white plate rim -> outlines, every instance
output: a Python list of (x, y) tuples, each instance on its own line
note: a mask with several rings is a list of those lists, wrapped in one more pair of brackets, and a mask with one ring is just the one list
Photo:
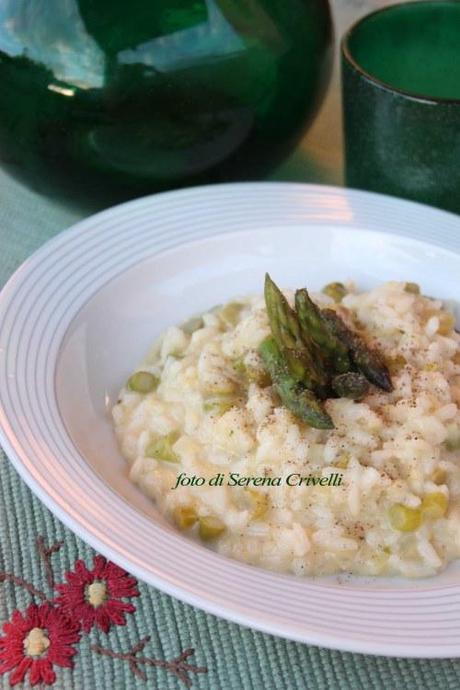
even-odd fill
[[(263, 581), (263, 586), (287, 593), (291, 598), (291, 618), (283, 618), (266, 610), (255, 611), (242, 603), (229, 603), (184, 583), (184, 576), (165, 576), (163, 563), (149, 568), (119, 543), (115, 546), (108, 536), (79, 517), (72, 516), (62, 497), (52, 492), (31, 464), (23, 441), (13, 430), (10, 402), (3, 393), (6, 376), (6, 356), (1, 346), (8, 328), (5, 322), (9, 307), (21, 298), (21, 289), (36, 266), (45, 265), (49, 257), (73, 242), (77, 248), (79, 240), (85, 233), (102, 232), (116, 219), (128, 222), (138, 213), (163, 212), (170, 215), (178, 205), (186, 209), (215, 207), (230, 206), (237, 196), (246, 203), (247, 227), (254, 221), (251, 210), (259, 204), (279, 204), (280, 208), (295, 207), (304, 221), (316, 217), (324, 221), (348, 224), (343, 211), (355, 211), (354, 222), (366, 226), (373, 214), (384, 214), (388, 225), (391, 218), (398, 218), (399, 234), (429, 242), (460, 254), (460, 218), (452, 214), (417, 204), (370, 193), (325, 186), (287, 183), (237, 183), (203, 187), (166, 193), (129, 202), (97, 214), (76, 224), (45, 244), (14, 273), (0, 294), (0, 323), (6, 330), (0, 329), (0, 442), (18, 472), (37, 496), (63, 523), (94, 548), (116, 562), (139, 578), (175, 597), (221, 617), (269, 633), (295, 640), (346, 651), (388, 655), (433, 658), (460, 656), (460, 636), (452, 634), (452, 640), (438, 644), (433, 639), (434, 627), (429, 634), (429, 644), (420, 641), (428, 636), (407, 636), (403, 644), (378, 633), (378, 625), (370, 624), (375, 633), (370, 640), (368, 631), (360, 634), (359, 625), (350, 636), (350, 630), (340, 632), (340, 625), (333, 625), (334, 618), (322, 627), (319, 613), (313, 626), (292, 619), (292, 607), (299, 592), (313, 594), (317, 601), (325, 601), (325, 596), (334, 594), (334, 598), (351, 617), (359, 602), (354, 592), (347, 589), (345, 608), (337, 589), (308, 582), (299, 582), (288, 576), (272, 574), (231, 561), (192, 545), (180, 536), (169, 536), (185, 553), (198, 548), (208, 566), (247, 579), (250, 587), (257, 587)], [(409, 607), (409, 616), (413, 608), (433, 598), (431, 605), (437, 607), (442, 600), (443, 611), (454, 613), (460, 609), (460, 586), (445, 587), (435, 596), (436, 588), (418, 589), (416, 593), (379, 591), (376, 595), (360, 597), (373, 611), (371, 618), (380, 607), (385, 607), (386, 616), (391, 607)], [(414, 218), (423, 218), (423, 227), (415, 227)], [(115, 501), (123, 500), (103, 484)], [(138, 519), (148, 523), (148, 519), (133, 510)], [(449, 626), (441, 627), (444, 637), (448, 636)]]

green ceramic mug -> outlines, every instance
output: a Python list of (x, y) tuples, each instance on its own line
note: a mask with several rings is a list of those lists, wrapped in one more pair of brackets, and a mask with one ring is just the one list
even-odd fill
[(354, 25), (344, 36), (342, 44), (342, 68), (346, 177), (347, 186), (400, 196), (427, 203), (460, 213), (460, 2), (438, 0), (406, 3), (387, 7), (368, 15)]

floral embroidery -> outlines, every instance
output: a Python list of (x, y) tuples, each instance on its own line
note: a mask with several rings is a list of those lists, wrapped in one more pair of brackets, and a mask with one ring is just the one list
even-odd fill
[(125, 613), (134, 613), (136, 607), (132, 604), (119, 601), (124, 597), (136, 597), (140, 595), (136, 585), (136, 580), (115, 564), (108, 562), (100, 555), (94, 557), (93, 570), (88, 570), (84, 562), (80, 560), (75, 563), (74, 570), (66, 573), (67, 584), (56, 584), (56, 589), (60, 595), (55, 599), (55, 603), (69, 615), (79, 620), (84, 631), (88, 633), (95, 623), (104, 632), (108, 632), (111, 625), (126, 625)]
[[(80, 641), (81, 631), (88, 633), (95, 625), (106, 634), (112, 625), (126, 625), (126, 614), (135, 612), (135, 606), (121, 599), (140, 596), (136, 579), (119, 567), (99, 555), (95, 555), (91, 571), (81, 559), (75, 562), (74, 569), (65, 574), (66, 582), (55, 585), (51, 556), (62, 548), (64, 542), (57, 542), (49, 547), (45, 545), (43, 537), (39, 536), (36, 541), (36, 547), (43, 564), (48, 588), (58, 590), (58, 596), (54, 599), (31, 583), (14, 573), (0, 572), (0, 582), (9, 582), (26, 590), (33, 598), (41, 600), (41, 604), (31, 603), (25, 612), (14, 610), (11, 619), (3, 625), (4, 636), (0, 636), (0, 674), (11, 672), (8, 681), (12, 687), (28, 678), (32, 686), (39, 684), (52, 685), (56, 680), (55, 667), (74, 667), (73, 657), (78, 651), (74, 646)], [(160, 668), (173, 674), (188, 687), (192, 686), (191, 674), (207, 673), (207, 668), (191, 664), (188, 660), (194, 653), (194, 649), (187, 649), (171, 660), (156, 659), (142, 654), (150, 638), (145, 636), (127, 652), (115, 651), (108, 647), (94, 644), (90, 647), (95, 653), (128, 663), (132, 673), (147, 682), (146, 668)]]
[(62, 540), (55, 543), (48, 548), (45, 545), (44, 539), (40, 534), (36, 540), (36, 546), (38, 554), (42, 560), (45, 569), (47, 584), (50, 589), (54, 589), (54, 575), (51, 563), (51, 555), (59, 551), (62, 547), (64, 543)]
[(185, 650), (177, 657), (169, 661), (160, 660), (149, 657), (141, 656), (135, 656), (142, 651), (149, 641), (151, 637), (145, 637), (138, 642), (134, 647), (126, 653), (117, 652), (99, 645), (92, 645), (91, 649), (99, 654), (115, 659), (127, 661), (132, 672), (143, 680), (147, 680), (147, 675), (140, 665), (160, 667), (167, 670), (174, 674), (185, 684), (187, 688), (191, 688), (192, 682), (186, 673), (207, 673), (207, 668), (194, 665), (188, 663), (187, 659), (195, 653), (193, 648)]
[(69, 620), (63, 611), (54, 608), (47, 602), (40, 605), (32, 604), (27, 608), (25, 615), (18, 611), (14, 611), (10, 622), (6, 622), (3, 626), (5, 637), (0, 638), (0, 673), (13, 672), (9, 677), (11, 687), (24, 680), (28, 673), (31, 686), (41, 682), (49, 685), (55, 682), (57, 678), (52, 666), (73, 667), (72, 657), (76, 654), (76, 650), (71, 645), (79, 641), (79, 625)]

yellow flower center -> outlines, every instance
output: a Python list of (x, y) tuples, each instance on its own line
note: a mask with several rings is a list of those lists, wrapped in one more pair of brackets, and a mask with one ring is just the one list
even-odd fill
[(107, 597), (107, 588), (105, 583), (100, 581), (95, 581), (90, 585), (88, 586), (86, 592), (87, 600), (94, 608), (98, 608), (100, 606), (106, 601)]
[(43, 629), (35, 627), (30, 630), (23, 642), (25, 654), (31, 657), (39, 657), (44, 654), (50, 645), (50, 640)]

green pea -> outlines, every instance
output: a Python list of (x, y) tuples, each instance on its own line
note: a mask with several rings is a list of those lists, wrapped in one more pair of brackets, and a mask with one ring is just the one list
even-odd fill
[(138, 371), (133, 374), (129, 379), (127, 385), (129, 389), (133, 391), (138, 393), (145, 394), (152, 392), (156, 389), (159, 383), (159, 378), (151, 373), (144, 371)]
[(347, 289), (342, 283), (338, 282), (333, 282), (328, 284), (323, 288), (322, 292), (333, 299), (335, 302), (340, 303), (347, 293)]

